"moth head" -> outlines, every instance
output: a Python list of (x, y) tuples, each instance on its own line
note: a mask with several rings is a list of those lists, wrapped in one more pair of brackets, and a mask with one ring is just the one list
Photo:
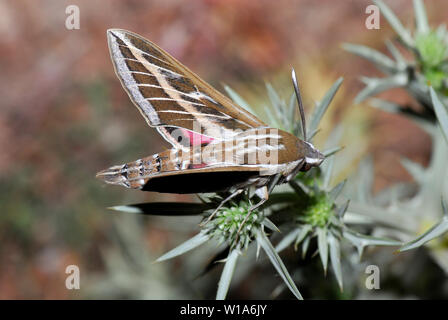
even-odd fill
[(301, 171), (307, 171), (313, 167), (317, 167), (322, 163), (325, 158), (325, 156), (309, 142), (305, 142), (305, 149), (306, 147), (304, 162), (300, 170)]

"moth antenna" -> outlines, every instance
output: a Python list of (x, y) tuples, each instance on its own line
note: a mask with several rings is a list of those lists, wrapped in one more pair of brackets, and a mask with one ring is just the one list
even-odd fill
[(298, 103), (299, 110), (301, 118), (302, 128), (303, 137), (304, 141), (307, 141), (306, 128), (306, 122), (304, 110), (301, 96), (300, 91), (297, 80), (296, 75), (294, 68), (292, 68), (292, 80), (296, 96)]

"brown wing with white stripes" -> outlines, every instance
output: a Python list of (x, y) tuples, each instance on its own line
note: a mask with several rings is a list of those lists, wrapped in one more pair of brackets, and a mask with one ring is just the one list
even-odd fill
[(123, 86), (150, 126), (157, 127), (160, 133), (170, 142), (178, 148), (177, 137), (172, 133), (175, 128), (180, 128), (219, 140), (224, 136), (231, 137), (240, 132), (248, 129), (267, 126), (261, 120), (237, 105), (213, 88), (170, 55), (156, 45), (134, 33), (118, 29), (112, 29), (107, 32), (110, 52), (116, 73), (120, 79)]

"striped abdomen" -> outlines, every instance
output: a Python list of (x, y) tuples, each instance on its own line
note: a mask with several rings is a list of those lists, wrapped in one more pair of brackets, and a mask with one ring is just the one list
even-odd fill
[(291, 138), (289, 134), (282, 131), (270, 128), (261, 128), (246, 131), (227, 141), (214, 141), (205, 145), (199, 145), (185, 151), (174, 149), (169, 150), (125, 164), (111, 167), (98, 173), (97, 177), (109, 184), (121, 185), (129, 188), (142, 189), (150, 179), (171, 174), (186, 174), (191, 170), (206, 169), (218, 171), (240, 171), (242, 166), (246, 167), (248, 171), (263, 171), (268, 175), (281, 172), (284, 176), (288, 176), (294, 165), (304, 157), (303, 150), (299, 145), (300, 140)]
[(97, 173), (96, 177), (109, 184), (120, 185), (130, 188), (140, 189), (148, 181), (150, 177), (164, 171), (171, 171), (172, 163), (167, 156), (168, 156), (169, 150), (167, 151), (140, 159), (121, 165), (117, 165), (101, 171)]

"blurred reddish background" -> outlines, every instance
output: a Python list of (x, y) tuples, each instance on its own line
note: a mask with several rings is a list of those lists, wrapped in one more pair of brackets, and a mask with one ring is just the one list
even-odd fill
[[(368, 146), (375, 159), (376, 191), (394, 182), (411, 179), (398, 162), (403, 155), (423, 164), (427, 162), (430, 151), (429, 139), (407, 120), (379, 112), (369, 112), (369, 107), (352, 105), (352, 100), (362, 87), (357, 78), (362, 75), (380, 75), (371, 65), (341, 49), (340, 44), (346, 42), (365, 44), (384, 51), (383, 40), (392, 37), (393, 33), (386, 21), (381, 20), (381, 30), (367, 30), (364, 25), (368, 1), (216, 0), (192, 1), (112, 1), (88, 0), (82, 1), (0, 1), (0, 151), (0, 298), (83, 298), (84, 294), (67, 290), (64, 285), (66, 264), (77, 264), (87, 273), (106, 274), (101, 252), (103, 246), (111, 246), (111, 215), (105, 211), (107, 206), (138, 201), (174, 199), (165, 195), (141, 193), (103, 186), (93, 178), (96, 172), (111, 165), (126, 162), (160, 151), (162, 141), (145, 123), (128, 99), (113, 72), (106, 43), (106, 29), (121, 28), (133, 31), (155, 42), (220, 90), (223, 82), (231, 86), (263, 113), (260, 102), (268, 98), (264, 90), (264, 80), (271, 81), (286, 94), (290, 94), (289, 71), (292, 66), (296, 67), (307, 105), (320, 98), (338, 76), (345, 76), (345, 81), (329, 117), (329, 124), (340, 121), (346, 126), (364, 126), (365, 137), (345, 137), (346, 148), (350, 148), (351, 139), (361, 145)], [(148, 249), (158, 254), (174, 245), (163, 231), (148, 225)], [(425, 1), (430, 21), (435, 25), (447, 18), (448, 2), (440, 0)], [(406, 25), (412, 25), (412, 1), (397, 0), (388, 2)], [(80, 30), (67, 30), (65, 7), (74, 3), (80, 7)], [(396, 89), (381, 96), (404, 104), (411, 101), (405, 92)], [(352, 111), (371, 116), (363, 124), (346, 122), (345, 116)]]

